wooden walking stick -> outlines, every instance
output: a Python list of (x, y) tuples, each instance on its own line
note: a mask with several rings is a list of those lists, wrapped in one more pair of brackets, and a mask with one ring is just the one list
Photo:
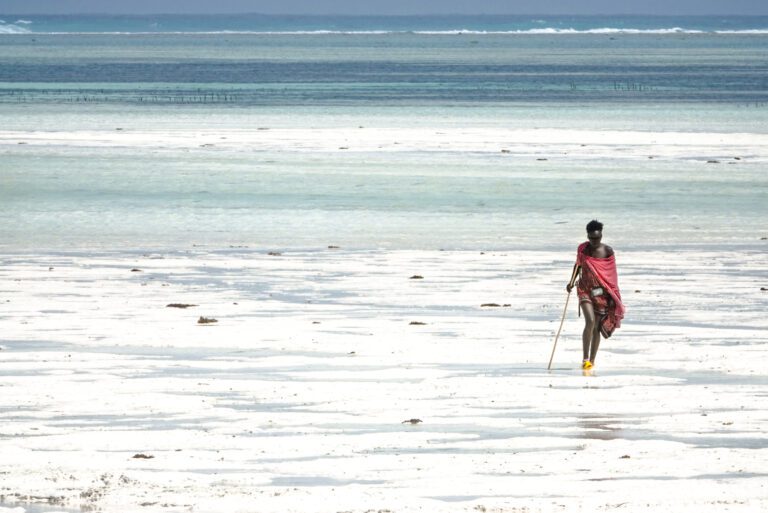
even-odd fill
[[(547, 370), (550, 370), (556, 347), (564, 322), (567, 311), (568, 304), (570, 297), (571, 291), (568, 292), (560, 324), (554, 341), (554, 345), (552, 351)], [(578, 272), (579, 268), (578, 266), (574, 266), (574, 269), (569, 284), (572, 285)]]

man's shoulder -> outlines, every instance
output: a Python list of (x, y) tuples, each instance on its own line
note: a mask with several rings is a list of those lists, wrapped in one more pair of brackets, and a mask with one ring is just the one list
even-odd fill
[(612, 247), (608, 245), (604, 245), (604, 246), (606, 253), (606, 257), (609, 257), (614, 255), (614, 251)]

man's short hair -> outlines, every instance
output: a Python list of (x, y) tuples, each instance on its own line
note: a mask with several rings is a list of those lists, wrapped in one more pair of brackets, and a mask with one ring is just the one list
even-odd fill
[(586, 231), (589, 233), (596, 231), (602, 231), (603, 227), (603, 223), (600, 222), (596, 220), (591, 220), (586, 226)]

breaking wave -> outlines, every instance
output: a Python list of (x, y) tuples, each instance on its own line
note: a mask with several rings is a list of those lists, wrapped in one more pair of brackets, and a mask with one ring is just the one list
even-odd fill
[(32, 23), (25, 20), (19, 20), (14, 23), (7, 23), (0, 19), (0, 34), (24, 34), (31, 33), (31, 30), (25, 27), (16, 24), (28, 25)]
[(768, 34), (768, 29), (712, 30), (688, 29), (679, 27), (648, 29), (607, 27), (584, 29), (547, 27), (513, 30), (478, 30), (466, 28), (438, 30), (275, 30), (184, 30), (98, 31), (48, 31), (34, 32), (27, 27), (32, 21), (20, 19), (13, 23), (0, 20), (0, 34), (27, 34), (31, 33), (60, 35), (65, 34), (139, 35), (162, 34), (200, 34), (213, 35), (217, 34), (270, 35), (387, 35), (406, 34), (442, 36), (451, 35), (541, 35), (615, 34), (648, 34), (652, 35), (679, 34), (695, 34), (764, 35)]

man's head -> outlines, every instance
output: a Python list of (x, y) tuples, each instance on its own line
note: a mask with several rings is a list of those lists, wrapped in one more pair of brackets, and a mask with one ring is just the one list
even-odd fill
[(591, 247), (596, 247), (600, 245), (602, 237), (603, 224), (596, 220), (592, 220), (587, 224), (586, 229), (589, 242)]

